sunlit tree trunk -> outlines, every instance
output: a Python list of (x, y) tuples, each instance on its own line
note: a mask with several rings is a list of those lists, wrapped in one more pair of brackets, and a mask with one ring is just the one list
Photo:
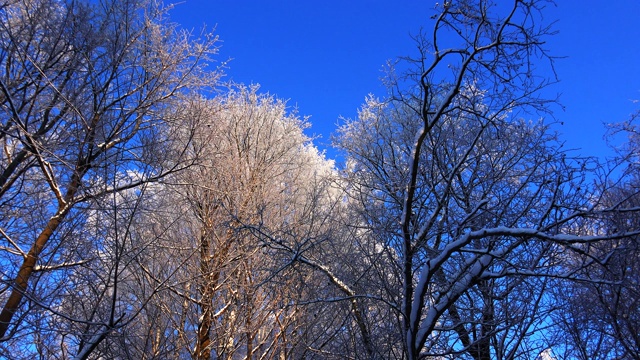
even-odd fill
[[(139, 192), (147, 184), (153, 183), (192, 164), (194, 160), (184, 152), (189, 137), (177, 138), (172, 130), (187, 132), (193, 123), (183, 123), (178, 128), (167, 110), (186, 89), (196, 92), (215, 83), (219, 74), (201, 71), (200, 67), (215, 50), (213, 36), (197, 43), (163, 19), (163, 11), (150, 2), (134, 0), (104, 2), (98, 6), (86, 1), (65, 2), (44, 0), (5, 3), (0, 14), (0, 66), (4, 70), (0, 76), (0, 125), (3, 129), (0, 139), (2, 143), (0, 185), (1, 211), (5, 214), (0, 223), (2, 237), (11, 247), (2, 247), (2, 264), (9, 288), (0, 296), (0, 342), (12, 341), (39, 330), (22, 327), (23, 322), (37, 322), (29, 316), (52, 319), (66, 316), (68, 322), (104, 323), (105, 333), (90, 337), (101, 341), (117, 325), (112, 313), (107, 319), (85, 319), (53, 311), (63, 299), (50, 297), (41, 289), (48, 288), (58, 291), (65, 286), (65, 279), (57, 276), (72, 273), (94, 259), (73, 248), (95, 250), (91, 243), (70, 235), (88, 230), (74, 219), (89, 218), (91, 205), (134, 189)], [(89, 357), (89, 350), (83, 350), (77, 357)], [(123, 269), (114, 263), (115, 275)], [(120, 280), (107, 274), (102, 279)], [(118, 252), (118, 262), (126, 254)], [(117, 169), (118, 174), (109, 173), (109, 169)], [(22, 306), (27, 300), (30, 308)]]

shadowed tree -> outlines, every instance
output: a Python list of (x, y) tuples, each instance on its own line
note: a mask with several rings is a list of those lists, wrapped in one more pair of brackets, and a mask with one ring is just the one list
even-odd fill
[[(545, 36), (552, 33), (542, 22), (542, 12), (548, 1), (513, 1), (509, 5), (488, 1), (450, 1), (438, 7), (433, 33), (416, 37), (420, 55), (397, 66), (407, 69), (389, 77), (390, 97), (380, 102), (370, 97), (355, 120), (346, 120), (335, 141), (345, 152), (344, 186), (355, 215), (351, 223), (355, 237), (341, 240), (345, 243), (362, 241), (362, 234), (375, 234), (377, 257), (387, 259), (390, 266), (380, 273), (393, 280), (394, 290), (378, 295), (364, 284), (374, 268), (349, 282), (352, 287), (363, 284), (358, 291), (346, 297), (358, 303), (374, 302), (392, 309), (391, 316), (370, 323), (366, 333), (376, 334), (383, 330), (401, 333), (404, 359), (436, 358), (507, 359), (535, 357), (549, 347), (541, 335), (554, 305), (549, 294), (553, 279), (585, 280), (580, 271), (588, 266), (587, 262), (568, 270), (561, 260), (583, 253), (583, 247), (635, 235), (637, 227), (610, 232), (598, 231), (603, 217), (627, 211), (604, 201), (605, 195), (591, 196), (597, 190), (586, 185), (586, 159), (569, 158), (543, 121), (526, 121), (521, 117), (549, 111), (551, 103), (538, 95), (550, 82), (535, 71), (537, 67), (552, 67), (552, 61), (543, 46)], [(381, 357), (389, 351), (385, 344), (376, 344), (369, 357)]]
[[(640, 286), (638, 280), (640, 276), (640, 243), (637, 235), (632, 237), (585, 246), (581, 255), (566, 259), (569, 265), (587, 264), (580, 273), (585, 281), (559, 284), (555, 292), (561, 309), (553, 314), (558, 324), (556, 335), (557, 346), (552, 348), (558, 358), (577, 359), (604, 359), (619, 358), (640, 359)], [(638, 163), (639, 138), (636, 121), (640, 113), (636, 112), (628, 121), (611, 127), (616, 132), (624, 131), (628, 136), (628, 142), (619, 149), (619, 157), (615, 160), (616, 164), (626, 166), (620, 177), (614, 181), (614, 176), (604, 176), (599, 186), (604, 196), (602, 201), (612, 208), (620, 210), (603, 217), (599, 225), (601, 231), (611, 234), (627, 231), (633, 231), (640, 228), (640, 219), (636, 210), (640, 208), (639, 194)]]

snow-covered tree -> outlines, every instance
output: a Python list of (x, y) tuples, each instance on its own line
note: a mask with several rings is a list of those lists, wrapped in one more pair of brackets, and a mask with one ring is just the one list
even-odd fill
[[(583, 247), (583, 255), (565, 259), (570, 264), (586, 264), (580, 272), (584, 280), (579, 282), (565, 282), (558, 284), (554, 291), (560, 309), (552, 314), (557, 324), (554, 352), (559, 354), (559, 358), (576, 359), (608, 359), (619, 358), (640, 359), (640, 240), (638, 235), (596, 244), (588, 244)], [(616, 133), (622, 131), (628, 135), (628, 139), (619, 150), (618, 157), (611, 161), (617, 165), (616, 172), (605, 172), (599, 184), (600, 193), (603, 197), (601, 201), (609, 207), (620, 210), (606, 215), (599, 224), (602, 232), (612, 234), (637, 231), (640, 227), (640, 217), (637, 211), (640, 207), (638, 168), (638, 151), (640, 147), (636, 122), (640, 113), (636, 112), (628, 121), (611, 126)]]
[[(109, 242), (115, 230), (99, 233), (84, 225), (93, 223), (101, 206), (124, 206), (119, 193), (131, 190), (143, 191), (145, 185), (190, 165), (192, 161), (184, 150), (189, 143), (178, 143), (172, 129), (192, 126), (167, 115), (166, 110), (178, 95), (205, 89), (215, 84), (220, 75), (203, 69), (209, 56), (216, 52), (214, 36), (196, 42), (164, 19), (164, 11), (151, 1), (78, 1), (34, 0), (30, 1), (3, 1), (0, 6), (0, 118), (2, 151), (0, 159), (0, 266), (2, 270), (0, 292), (0, 345), (3, 352), (24, 351), (23, 356), (38, 349), (40, 338), (57, 331), (58, 324), (49, 322), (54, 317), (103, 329), (86, 335), (77, 347), (64, 350), (83, 358), (129, 313), (118, 309), (115, 290), (109, 293), (113, 305), (103, 312), (85, 309), (89, 317), (76, 317), (61, 310), (63, 298), (74, 289), (67, 275), (83, 267), (90, 267), (100, 279), (99, 283), (113, 289), (121, 274), (117, 262), (124, 259), (122, 252), (108, 253), (116, 248), (101, 248), (104, 242), (96, 240), (95, 236)], [(98, 267), (109, 253), (117, 263)], [(125, 238), (118, 238), (117, 249), (126, 250)], [(57, 333), (58, 343), (64, 343), (63, 334)], [(114, 214), (113, 207), (104, 210)], [(128, 233), (123, 227), (120, 236)]]
[[(189, 349), (191, 357), (199, 359), (260, 357), (295, 358), (301, 334), (298, 329), (306, 319), (305, 310), (297, 304), (300, 277), (305, 278), (305, 274), (290, 277), (289, 268), (281, 274), (282, 253), (274, 247), (290, 246), (281, 241), (267, 242), (263, 235), (286, 233), (292, 228), (300, 229), (311, 220), (309, 216), (321, 203), (313, 200), (322, 199), (327, 177), (333, 173), (333, 164), (325, 159), (303, 132), (308, 123), (287, 109), (285, 102), (269, 95), (259, 94), (258, 87), (233, 86), (226, 94), (210, 100), (197, 98), (185, 102), (177, 111), (188, 118), (198, 118), (201, 126), (192, 136), (190, 151), (199, 159), (197, 164), (171, 178), (172, 185), (166, 185), (173, 202), (172, 207), (181, 216), (166, 233), (174, 240), (174, 246), (183, 249), (175, 254), (170, 262), (182, 267), (171, 283), (173, 295), (161, 298), (165, 309), (185, 307), (176, 313), (186, 314), (181, 320), (167, 310), (162, 316), (171, 320), (185, 342), (178, 346)], [(154, 265), (155, 269), (162, 270), (162, 266)]]
[[(352, 221), (353, 237), (343, 243), (360, 241), (364, 233), (375, 234), (377, 255), (388, 268), (374, 271), (373, 265), (355, 280), (362, 290), (352, 296), (392, 308), (388, 317), (377, 318), (368, 325), (367, 333), (378, 334), (383, 328), (400, 334), (406, 359), (439, 358), (502, 359), (533, 358), (549, 347), (543, 334), (554, 306), (550, 291), (555, 279), (583, 280), (580, 272), (586, 263), (567, 269), (565, 259), (584, 256), (584, 247), (633, 235), (636, 228), (600, 231), (604, 216), (625, 211), (591, 194), (597, 190), (585, 184), (586, 160), (569, 157), (544, 121), (525, 119), (548, 110), (551, 102), (539, 97), (539, 92), (551, 82), (534, 71), (536, 67), (553, 65), (542, 44), (550, 29), (540, 23), (545, 1), (514, 2), (508, 6), (488, 1), (451, 1), (440, 6), (432, 34), (418, 37), (419, 57), (409, 61), (406, 72), (390, 75), (390, 97), (384, 100), (368, 99), (356, 119), (347, 120), (340, 130), (335, 142), (346, 154), (344, 180), (349, 202), (359, 216)], [(373, 274), (392, 280), (393, 291), (377, 292), (363, 284)], [(390, 352), (384, 343), (370, 349), (381, 358)]]

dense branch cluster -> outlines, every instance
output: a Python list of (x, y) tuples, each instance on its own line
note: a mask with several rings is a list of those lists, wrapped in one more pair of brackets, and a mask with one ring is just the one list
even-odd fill
[(319, 151), (305, 133), (308, 123), (274, 96), (261, 94), (258, 86), (221, 83), (221, 71), (212, 65), (217, 39), (211, 35), (196, 39), (167, 20), (167, 10), (148, 0), (67, 1), (63, 0), (0, 1), (0, 357), (74, 359), (640, 359), (640, 330), (638, 150), (637, 124), (632, 119), (613, 129), (631, 135), (614, 166), (568, 153), (541, 114), (550, 114), (553, 100), (542, 97), (542, 90), (555, 81), (552, 58), (543, 44), (552, 31), (542, 20), (546, 1), (449, 1), (436, 5), (432, 32), (417, 35), (418, 53), (389, 70), (387, 98), (368, 97), (355, 119), (344, 119), (332, 141), (345, 161), (341, 168)]

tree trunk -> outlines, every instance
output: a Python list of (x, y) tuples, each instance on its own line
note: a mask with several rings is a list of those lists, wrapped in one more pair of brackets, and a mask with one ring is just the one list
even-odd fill
[(18, 309), (26, 291), (28, 286), (29, 280), (33, 272), (39, 256), (54, 232), (62, 222), (69, 209), (68, 205), (60, 208), (56, 214), (50, 218), (45, 228), (38, 236), (23, 262), (13, 283), (11, 293), (0, 314), (0, 341), (3, 340), (14, 315)]

